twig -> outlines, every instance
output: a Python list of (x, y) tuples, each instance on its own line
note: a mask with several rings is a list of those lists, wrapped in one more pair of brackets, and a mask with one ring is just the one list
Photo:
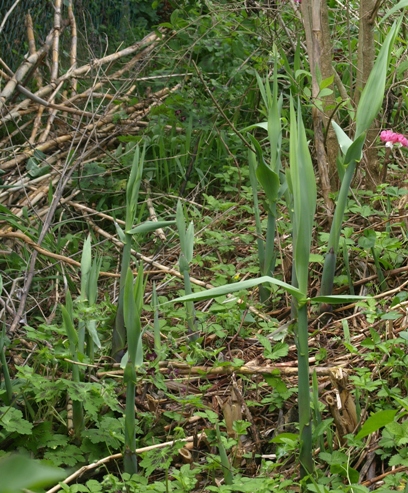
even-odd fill
[[(150, 221), (157, 222), (157, 218), (153, 204), (153, 203), (150, 196), (151, 190), (149, 181), (145, 179), (144, 181), (143, 179), (143, 184), (145, 188), (147, 194), (146, 201), (149, 212)], [(158, 228), (154, 233), (156, 235), (160, 238), (163, 242), (166, 241), (166, 236), (162, 228)]]
[(14, 3), (6, 13), (3, 18), (2, 22), (0, 26), (0, 34), (1, 34), (4, 28), (6, 22), (8, 18), (14, 9), (18, 4), (20, 1), (21, 0), (16, 0)]
[[(60, 261), (79, 268), (81, 267), (81, 263), (69, 257), (54, 253), (49, 251), (42, 247), (22, 232), (4, 232), (0, 231), (0, 238), (21, 240), (22, 241), (29, 246), (39, 253), (46, 256)], [(120, 274), (107, 272), (100, 272), (101, 276), (116, 278), (120, 277)]]
[[(122, 453), (118, 453), (104, 458), (92, 464), (87, 465), (80, 468), (79, 470), (72, 474), (61, 483), (68, 484), (88, 471), (99, 467), (104, 464), (113, 460), (121, 459), (124, 455)], [(159, 444), (136, 449), (135, 453), (139, 454), (150, 451), (173, 446), (179, 443), (185, 443), (192, 442), (196, 439), (200, 439), (206, 434), (201, 433), (196, 436), (190, 436), (183, 439), (175, 440), (166, 442)], [(57, 485), (52, 488), (45, 493), (55, 493), (61, 489), (61, 485)]]

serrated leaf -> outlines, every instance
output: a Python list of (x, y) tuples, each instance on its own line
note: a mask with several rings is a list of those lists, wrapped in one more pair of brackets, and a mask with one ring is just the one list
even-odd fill
[(19, 410), (12, 407), (7, 407), (5, 406), (0, 408), (0, 426), (4, 428), (8, 433), (12, 433), (16, 432), (21, 435), (31, 435), (33, 426), (32, 424), (23, 418), (23, 413)]

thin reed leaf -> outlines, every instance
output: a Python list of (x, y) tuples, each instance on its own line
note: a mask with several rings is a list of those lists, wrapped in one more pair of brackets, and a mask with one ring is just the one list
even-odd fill
[(154, 281), (153, 283), (152, 302), (153, 306), (154, 318), (154, 348), (157, 355), (160, 355), (162, 347), (161, 342), (161, 337), (159, 319), (158, 297), (157, 295), (156, 284)]
[(368, 130), (376, 117), (383, 103), (387, 73), (388, 63), (391, 49), (393, 45), (401, 24), (403, 17), (401, 16), (393, 25), (389, 31), (387, 36), (382, 45), (372, 70), (369, 76), (361, 95), (356, 114), (356, 135), (357, 137)]
[(134, 228), (133, 228), (128, 231), (126, 231), (126, 234), (142, 234), (158, 230), (158, 229), (166, 227), (175, 224), (176, 221), (172, 220), (173, 221), (146, 221), (139, 225)]
[(88, 281), (92, 263), (91, 240), (89, 234), (84, 243), (82, 252), (81, 261), (81, 299), (86, 299), (86, 294), (88, 290)]
[[(313, 413), (314, 427), (315, 429), (320, 426), (322, 422), (322, 418), (319, 405), (320, 404), (319, 397), (319, 389), (317, 375), (314, 369), (312, 376), (312, 393)], [(321, 433), (317, 438), (318, 445), (322, 453), (325, 450), (324, 437)]]
[(303, 293), (297, 288), (280, 280), (267, 276), (263, 276), (258, 278), (238, 282), (213, 288), (189, 295), (180, 297), (165, 303), (171, 303), (189, 301), (199, 301), (214, 298), (258, 286), (264, 283), (269, 283), (283, 288), (297, 299), (300, 304), (306, 303), (307, 299)]
[[(308, 283), (310, 249), (316, 204), (316, 181), (307, 141), (306, 135), (300, 111), (300, 102), (298, 102), (297, 129), (294, 139), (297, 145), (290, 146), (290, 174), (293, 190), (294, 212), (296, 219), (296, 225), (294, 248), (294, 258), (297, 280), (300, 291), (306, 296)], [(294, 109), (293, 101), (291, 99), (291, 119), (296, 119)], [(291, 130), (294, 124), (291, 120)], [(291, 142), (293, 138), (291, 134)]]
[[(5, 325), (3, 325), (0, 337), (0, 366), (4, 379), (5, 389), (6, 391), (2, 398), (6, 405), (10, 405), (13, 399), (13, 390), (7, 361), (6, 356), (6, 336)], [(2, 280), (0, 275), (0, 294), (2, 290)]]
[(381, 24), (389, 17), (399, 10), (402, 9), (406, 7), (408, 7), (408, 0), (400, 0), (400, 2), (393, 7), (380, 19), (379, 24)]
[(134, 364), (132, 361), (128, 360), (124, 373), (124, 382), (126, 386), (125, 422), (124, 432), (125, 440), (125, 444), (123, 456), (125, 472), (129, 474), (136, 474), (138, 468), (136, 450), (136, 425), (135, 402), (136, 374)]
[(222, 439), (218, 423), (216, 423), (217, 446), (219, 451), (221, 462), (222, 469), (225, 482), (226, 485), (233, 485), (233, 476), (232, 467), (228, 458)]
[[(256, 238), (258, 250), (258, 255), (259, 263), (261, 267), (261, 274), (263, 271), (263, 267), (265, 263), (265, 248), (263, 238), (263, 232), (261, 222), (261, 218), (258, 197), (258, 182), (256, 174), (257, 162), (256, 158), (256, 154), (249, 148), (248, 152), (249, 172), (254, 206), (254, 210), (256, 233), (257, 233)], [(250, 138), (249, 134), (248, 136), (249, 140)]]

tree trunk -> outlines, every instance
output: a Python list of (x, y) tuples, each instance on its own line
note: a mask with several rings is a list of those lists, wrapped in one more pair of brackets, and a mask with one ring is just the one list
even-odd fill
[[(375, 56), (374, 27), (378, 6), (376, 0), (361, 0), (360, 5), (360, 16), (359, 29), (358, 52), (357, 71), (354, 101), (357, 106), (363, 89), (374, 64)], [(381, 180), (381, 171), (379, 168), (377, 152), (375, 145), (375, 141), (378, 134), (378, 122), (374, 121), (367, 133), (366, 148), (364, 155), (364, 162), (366, 173), (365, 183), (367, 187), (374, 190)]]
[[(328, 138), (330, 135), (330, 153), (325, 149), (325, 135), (334, 105), (333, 95), (320, 97), (320, 82), (332, 76), (332, 52), (328, 22), (327, 5), (326, 0), (303, 0), (302, 5), (302, 10), (307, 47), (312, 78), (312, 97), (315, 104), (312, 111), (316, 152), (321, 188), (326, 208), (330, 215), (333, 210), (333, 203), (329, 195), (332, 190), (330, 179), (330, 174), (336, 177), (336, 162), (337, 150), (334, 151), (333, 140), (334, 136), (329, 128)], [(333, 83), (328, 87), (333, 89)]]

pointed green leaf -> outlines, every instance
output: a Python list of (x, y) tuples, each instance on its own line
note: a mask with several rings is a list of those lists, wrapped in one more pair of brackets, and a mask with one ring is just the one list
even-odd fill
[(267, 131), (268, 129), (268, 122), (261, 122), (259, 123), (250, 125), (250, 126), (246, 127), (241, 131), (245, 132), (248, 132), (256, 128), (261, 128)]
[(95, 320), (91, 320), (87, 322), (86, 326), (87, 330), (91, 337), (94, 343), (97, 347), (100, 350), (102, 346), (96, 329), (96, 322)]
[(119, 237), (120, 241), (125, 244), (127, 240), (126, 237), (125, 233), (118, 223), (115, 220), (114, 222), (115, 228)]
[(400, 26), (402, 20), (402, 16), (399, 21), (394, 23), (384, 41), (369, 77), (361, 95), (356, 114), (356, 135), (360, 136), (362, 133), (367, 131), (376, 117), (383, 103), (388, 64), (389, 54)]
[(310, 302), (315, 303), (340, 304), (352, 303), (364, 300), (368, 300), (366, 299), (371, 297), (370, 296), (348, 295), (324, 295), (310, 298)]
[(315, 177), (300, 109), (300, 101), (298, 104), (297, 127), (295, 131), (296, 116), (294, 110), (293, 102), (291, 99), (291, 121), (290, 156), (290, 173), (293, 189), (294, 211), (295, 218), (294, 222), (296, 229), (294, 237), (294, 258), (296, 275), (300, 291), (306, 295), (308, 283), (310, 246), (311, 244), (313, 225), (316, 206), (316, 181)]
[(268, 99), (266, 93), (265, 87), (261, 78), (257, 71), (255, 73), (258, 84), (259, 89), (264, 103), (265, 107), (268, 107)]
[(126, 275), (123, 298), (123, 304), (124, 320), (127, 333), (129, 357), (133, 364), (135, 362), (137, 346), (136, 328), (137, 320), (137, 310), (133, 290), (133, 274), (131, 269), (129, 268)]
[(128, 180), (126, 194), (126, 216), (125, 221), (126, 225), (126, 229), (130, 229), (132, 226), (135, 220), (138, 202), (139, 191), (143, 173), (143, 168), (145, 152), (145, 146), (141, 154), (138, 144), (134, 150), (134, 154), (130, 176)]
[(180, 244), (180, 248), (182, 252), (185, 252), (186, 248), (186, 238), (185, 240), (186, 232), (186, 224), (184, 214), (184, 209), (182, 205), (180, 200), (179, 199), (177, 203), (176, 214), (176, 220), (177, 228), (179, 235)]
[(81, 259), (81, 298), (85, 299), (89, 280), (89, 275), (92, 263), (91, 242), (90, 234), (84, 242), (83, 249)]
[(73, 321), (67, 310), (65, 306), (61, 306), (61, 311), (63, 320), (63, 324), (70, 344), (70, 349), (72, 354), (74, 355), (76, 346), (77, 346), (78, 341), (78, 337), (77, 333), (73, 324)]
[(333, 120), (331, 121), (332, 125), (336, 134), (337, 139), (341, 150), (344, 156), (346, 154), (348, 149), (353, 142), (338, 124)]
[(380, 24), (384, 22), (388, 17), (392, 15), (397, 11), (403, 8), (408, 7), (408, 0), (401, 0), (398, 4), (391, 8), (382, 18), (379, 23)]
[(46, 465), (22, 455), (10, 455), (1, 457), (0, 462), (1, 493), (15, 493), (24, 490), (31, 489), (29, 490), (44, 488), (48, 485), (54, 484), (66, 476), (64, 470)]
[(396, 414), (397, 414), (397, 410), (383, 410), (377, 412), (373, 414), (368, 418), (355, 438), (358, 440), (363, 438), (385, 426), (393, 421)]
[(346, 166), (353, 161), (358, 162), (361, 160), (362, 155), (362, 151), (366, 137), (366, 133), (364, 131), (362, 134), (358, 136), (356, 140), (350, 145), (346, 153), (344, 160), (344, 165), (347, 165)]
[(102, 260), (102, 258), (96, 258), (92, 264), (91, 270), (89, 276), (88, 284), (87, 289), (87, 296), (88, 302), (90, 306), (95, 305), (98, 293), (98, 281)]
[(193, 259), (194, 243), (194, 225), (191, 221), (187, 229), (185, 237), (185, 257), (188, 263), (191, 263)]
[(166, 227), (172, 225), (176, 223), (176, 221), (172, 220), (174, 221), (146, 221), (143, 223), (133, 228), (128, 231), (126, 231), (126, 234), (142, 234), (150, 232), (155, 231), (158, 229)]
[(261, 284), (272, 284), (281, 287), (296, 298), (300, 304), (305, 302), (306, 298), (300, 290), (284, 282), (269, 276), (263, 276), (258, 278), (234, 283), (206, 290), (181, 297), (165, 303), (175, 302), (194, 301), (204, 300), (217, 297), (252, 288)]

